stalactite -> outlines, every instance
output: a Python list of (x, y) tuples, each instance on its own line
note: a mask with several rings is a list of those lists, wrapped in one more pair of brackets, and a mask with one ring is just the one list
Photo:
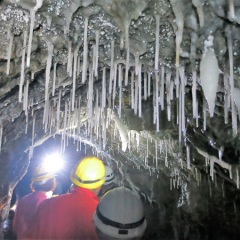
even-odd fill
[(22, 54), (21, 69), (20, 81), (19, 88), (19, 102), (22, 102), (22, 91), (24, 90), (22, 90), (24, 82), (24, 78), (25, 66), (25, 58), (26, 50), (27, 38), (27, 34), (28, 36), (27, 30), (24, 31), (23, 42)]
[(86, 79), (88, 64), (88, 41), (87, 37), (88, 27), (88, 22), (89, 18), (87, 17), (85, 18), (84, 31), (84, 38), (83, 55), (83, 61), (82, 78), (82, 83), (85, 83)]
[(160, 21), (160, 17), (159, 15), (155, 15), (156, 25), (155, 40), (155, 71), (158, 71), (159, 59), (159, 35)]
[(8, 31), (7, 38), (9, 42), (7, 53), (7, 62), (6, 75), (9, 75), (10, 71), (10, 67), (11, 57), (13, 42), (13, 34), (11, 32), (11, 27), (9, 27)]

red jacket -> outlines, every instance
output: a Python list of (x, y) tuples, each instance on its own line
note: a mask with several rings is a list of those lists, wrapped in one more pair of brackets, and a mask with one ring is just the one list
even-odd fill
[(17, 205), (13, 222), (13, 229), (16, 234), (18, 239), (24, 239), (28, 238), (29, 234), (29, 229), (32, 229), (33, 220), (34, 220), (37, 207), (43, 200), (47, 199), (47, 197), (45, 193), (41, 192), (34, 192), (29, 194), (21, 199), (19, 201)]
[(91, 191), (92, 190), (76, 187), (69, 193), (49, 199), (43, 202), (39, 207), (36, 215), (35, 226), (33, 229), (32, 237), (35, 239), (62, 239), (66, 240), (68, 239), (89, 240), (98, 239), (95, 231), (95, 227), (93, 221), (93, 216), (99, 201), (98, 197)]

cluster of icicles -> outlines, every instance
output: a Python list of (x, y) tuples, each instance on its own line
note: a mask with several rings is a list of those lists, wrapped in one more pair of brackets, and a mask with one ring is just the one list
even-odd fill
[[(72, 86), (71, 99), (65, 102), (65, 112), (60, 111), (62, 92), (59, 90), (58, 101), (51, 101), (50, 95), (54, 96), (56, 85), (56, 78), (57, 62), (53, 67), (53, 80), (52, 93), (49, 93), (50, 73), (52, 66), (52, 61), (54, 45), (50, 40), (45, 39), (47, 46), (48, 52), (45, 77), (45, 103), (43, 121), (45, 132), (51, 131), (55, 126), (58, 131), (63, 127), (62, 134), (62, 148), (64, 152), (68, 131), (73, 131), (73, 135), (81, 125), (80, 113), (81, 111), (81, 98), (76, 99), (75, 95), (76, 89), (76, 79), (80, 74), (83, 85), (88, 79), (88, 94), (87, 113), (88, 119), (86, 129), (86, 134), (92, 138), (94, 132), (98, 138), (102, 139), (102, 145), (104, 149), (107, 141), (106, 136), (106, 128), (108, 127), (107, 106), (107, 97), (111, 99), (109, 107), (115, 106), (115, 101), (118, 102), (118, 117), (121, 118), (121, 114), (124, 102), (123, 87), (130, 85), (131, 87), (130, 105), (136, 115), (142, 118), (142, 100), (146, 100), (151, 95), (153, 95), (153, 117), (157, 132), (160, 132), (159, 120), (159, 112), (167, 108), (167, 112), (168, 120), (171, 121), (171, 101), (175, 97), (178, 99), (177, 120), (179, 127), (179, 139), (180, 143), (185, 132), (185, 87), (187, 83), (186, 79), (184, 66), (181, 66), (179, 58), (182, 39), (184, 17), (177, 3), (176, 8), (172, 7), (174, 12), (178, 29), (176, 33), (176, 69), (175, 76), (159, 62), (159, 38), (160, 16), (156, 14), (156, 35), (155, 58), (154, 70), (147, 72), (142, 72), (143, 65), (136, 53), (135, 58), (135, 67), (130, 68), (129, 60), (130, 52), (128, 30), (125, 37), (126, 59), (125, 63), (115, 61), (114, 50), (114, 40), (111, 41), (111, 47), (110, 66), (102, 68), (102, 88), (101, 92), (94, 89), (94, 79), (98, 76), (99, 70), (98, 65), (99, 37), (99, 33), (96, 29), (96, 36), (95, 43), (93, 47), (92, 62), (88, 58), (88, 27), (89, 17), (85, 17), (83, 48), (83, 58), (81, 63), (81, 57), (79, 53), (80, 45), (72, 49), (72, 43), (69, 41), (68, 52), (67, 72), (72, 79)], [(213, 37), (210, 36), (205, 42), (205, 50), (200, 65), (200, 78), (201, 84), (207, 103), (203, 106), (204, 129), (206, 129), (206, 123), (207, 111), (212, 118), (214, 113), (216, 95), (218, 84), (219, 73), (218, 62), (213, 49)], [(24, 31), (24, 37), (22, 52), (22, 59), (20, 80), (19, 87), (19, 102), (23, 102), (23, 110), (25, 111), (27, 119), (29, 106), (28, 99), (28, 81), (24, 82), (25, 74), (24, 76), (25, 66), (30, 67), (31, 48), (34, 24), (36, 11), (42, 6), (43, 0), (37, 0), (36, 6), (30, 10), (30, 29)], [(236, 105), (240, 116), (240, 102), (237, 97), (240, 91), (234, 88), (233, 73), (233, 60), (231, 31), (229, 29), (226, 33), (228, 42), (229, 62), (230, 75), (225, 74), (224, 78), (226, 90), (225, 93), (225, 122), (228, 123), (228, 111), (231, 110), (232, 117), (233, 135), (237, 135), (237, 116)], [(192, 78), (192, 92), (193, 116), (196, 120), (196, 126), (198, 126), (199, 113), (198, 112), (198, 100), (196, 96), (197, 72), (193, 67)], [(10, 63), (13, 41), (13, 36), (9, 29), (8, 34), (9, 46), (7, 50), (7, 61), (6, 74), (8, 75), (10, 71)], [(130, 142), (123, 133), (119, 130), (122, 143), (122, 151), (126, 150)], [(197, 0), (192, 1), (199, 11), (199, 16), (203, 14)], [(187, 168), (190, 169), (190, 154), (187, 148)], [(196, 49), (191, 48), (191, 57), (196, 55)], [(34, 132), (35, 124), (33, 124), (33, 146), (34, 144)], [(109, 71), (109, 79), (106, 79), (106, 71)], [(115, 100), (118, 92), (118, 101)], [(176, 0), (170, 1), (176, 3)], [(203, 21), (199, 22), (203, 25)]]

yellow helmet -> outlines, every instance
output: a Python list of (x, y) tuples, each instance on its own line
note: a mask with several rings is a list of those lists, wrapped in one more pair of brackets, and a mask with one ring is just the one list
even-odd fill
[(70, 177), (71, 181), (77, 186), (89, 189), (95, 189), (103, 185), (105, 181), (105, 176), (106, 172), (105, 167), (102, 161), (96, 157), (92, 156), (90, 156), (82, 159), (73, 172)]
[(36, 167), (33, 173), (32, 181), (43, 182), (43, 183), (52, 178), (55, 177), (55, 173), (50, 171), (47, 171), (45, 167), (42, 165), (40, 165)]

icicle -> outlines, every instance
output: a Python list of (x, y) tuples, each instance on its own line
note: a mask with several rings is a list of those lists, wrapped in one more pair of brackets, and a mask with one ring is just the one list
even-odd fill
[(218, 85), (219, 72), (218, 61), (214, 52), (213, 48), (208, 48), (213, 46), (213, 37), (209, 36), (207, 41), (204, 42), (205, 47), (205, 51), (202, 57), (202, 59), (200, 65), (200, 74), (201, 84), (203, 89), (204, 95), (208, 103), (209, 109), (210, 117), (213, 117), (214, 113), (216, 94), (216, 93)]
[(87, 17), (85, 18), (84, 31), (84, 38), (83, 55), (83, 62), (82, 79), (82, 83), (85, 83), (86, 79), (88, 63), (88, 41), (87, 37), (88, 27), (88, 22), (89, 18)]
[(50, 77), (50, 73), (52, 61), (53, 49), (53, 43), (47, 40), (46, 41), (48, 48), (47, 64), (46, 64), (45, 81), (45, 102), (48, 98), (49, 84)]
[(176, 88), (176, 97), (179, 98), (179, 68), (176, 68), (175, 84)]
[(165, 96), (164, 87), (164, 80), (165, 70), (164, 66), (162, 66), (161, 71), (161, 81), (160, 96), (160, 102), (161, 110), (164, 110), (164, 94)]
[(159, 95), (158, 97), (159, 93), (159, 74), (156, 70), (155, 73), (155, 80), (156, 78), (155, 83), (155, 99), (156, 115), (156, 131), (159, 132)]
[(77, 71), (76, 73), (77, 69), (76, 70), (77, 66), (77, 61), (79, 46), (74, 50), (74, 54), (73, 58), (74, 62), (73, 69), (73, 77), (72, 92), (72, 111), (74, 111), (75, 105), (74, 107), (75, 102), (75, 98), (76, 84), (76, 77)]
[(120, 118), (121, 118), (122, 106), (122, 81), (123, 81), (122, 77), (123, 79), (122, 74), (122, 66), (123, 65), (119, 64), (118, 74), (119, 74), (118, 78), (119, 84), (119, 106), (118, 113)]
[(210, 175), (212, 179), (213, 182), (214, 179), (214, 161), (210, 161)]
[(13, 34), (11, 32), (11, 27), (9, 27), (8, 31), (7, 38), (9, 42), (7, 53), (7, 62), (6, 75), (9, 75), (10, 71), (10, 67), (11, 57), (13, 42)]
[(139, 90), (138, 86), (138, 82), (136, 78), (136, 75), (134, 79), (135, 84), (134, 87), (135, 87), (134, 90), (135, 94), (134, 105), (134, 114), (137, 115), (138, 105), (138, 90)]
[(102, 111), (106, 106), (106, 67), (103, 68), (102, 84)]
[(196, 118), (197, 118), (196, 109), (196, 70), (194, 70), (192, 74), (192, 82), (193, 80), (192, 87), (192, 109), (193, 117)]
[(3, 131), (3, 127), (1, 123), (0, 126), (0, 151), (1, 153), (2, 141)]
[(155, 15), (156, 25), (155, 40), (156, 38), (155, 43), (156, 41), (155, 46), (155, 71), (158, 71), (159, 55), (159, 35), (160, 21), (160, 17), (159, 15)]
[(95, 38), (96, 44), (96, 53), (95, 57), (96, 57), (95, 61), (95, 65), (94, 74), (95, 72), (94, 76), (97, 77), (98, 75), (98, 64), (99, 50), (99, 32), (100, 31), (96, 30), (96, 34)]
[(179, 142), (181, 145), (182, 137), (182, 95), (181, 93), (178, 100), (178, 104), (177, 108), (178, 107), (177, 111), (177, 115), (178, 119), (177, 119), (179, 127)]
[(239, 189), (239, 170), (240, 169), (236, 168), (236, 179), (237, 189)]
[(167, 149), (166, 147), (165, 154), (165, 166), (168, 167), (168, 158)]
[(202, 0), (192, 0), (193, 5), (196, 7), (198, 15), (200, 27), (203, 27), (204, 25), (204, 15), (202, 5), (203, 5), (201, 1)]
[(29, 67), (30, 67), (30, 59), (31, 53), (32, 43), (33, 31), (35, 19), (35, 13), (37, 13), (33, 10), (30, 10), (30, 26), (29, 37), (28, 46), (27, 57), (27, 61), (26, 66)]
[(72, 55), (72, 43), (69, 39), (68, 46), (68, 53), (67, 68), (67, 73), (70, 73), (72, 69), (72, 58), (73, 60)]
[(184, 73), (185, 69), (184, 67), (180, 67), (179, 70), (181, 81), (181, 119), (182, 117), (181, 122), (181, 127), (182, 131), (184, 134), (185, 136), (185, 71)]
[(59, 90), (59, 95), (57, 107), (57, 132), (59, 130), (60, 126), (60, 114), (61, 100), (62, 89)]
[(224, 120), (225, 124), (228, 124), (228, 114), (230, 101), (229, 98), (230, 97), (229, 90), (228, 78), (226, 73), (224, 71), (224, 87), (225, 91), (224, 98)]
[(109, 82), (110, 80), (109, 85), (109, 94), (113, 93), (112, 92), (112, 83), (114, 76), (114, 40), (112, 40), (111, 43), (111, 56), (110, 71), (110, 77)]
[(174, 12), (176, 19), (177, 29), (178, 27), (176, 34), (176, 65), (177, 69), (179, 66), (180, 48), (180, 44), (181, 46), (183, 32), (184, 22), (183, 7), (184, 9), (183, 3), (182, 1), (176, 0), (170, 0), (173, 12)]
[(148, 74), (144, 73), (144, 100), (147, 100), (147, 75)]
[(148, 75), (148, 93), (147, 93), (149, 97), (151, 94), (151, 72), (149, 72)]
[(156, 162), (156, 166), (155, 166), (157, 170), (158, 166), (158, 153), (157, 155), (158, 151), (158, 143), (156, 139), (155, 142), (155, 152)]
[(167, 72), (166, 78), (166, 82), (167, 98), (167, 111), (168, 121), (172, 120), (171, 119), (171, 72), (169, 72), (171, 71)]
[(196, 116), (197, 114), (196, 122), (196, 126), (198, 129), (199, 124), (198, 111), (198, 99), (196, 99)]
[(29, 80), (27, 80), (24, 86), (24, 97), (23, 101), (24, 99), (23, 104), (23, 109), (25, 112), (25, 116), (27, 114), (28, 100), (28, 96), (29, 84)]
[(20, 82), (19, 87), (19, 102), (22, 102), (22, 90), (24, 82), (24, 78), (25, 64), (25, 59), (26, 49), (27, 37), (28, 33), (27, 35), (27, 30), (24, 31), (23, 42), (22, 55), (21, 70)]
[(187, 156), (187, 169), (191, 170), (189, 169), (191, 169), (190, 162), (190, 147), (188, 146), (186, 146)]
[(35, 117), (36, 119), (35, 115), (35, 113), (33, 117), (32, 131), (32, 147), (34, 145), (35, 131)]
[(93, 94), (93, 75), (91, 66), (89, 66), (89, 81), (88, 96), (88, 119), (92, 119), (92, 113), (93, 97), (94, 97)]
[(77, 66), (77, 76), (79, 76), (80, 72), (80, 55), (78, 55)]
[(138, 101), (139, 105), (138, 108), (138, 114), (139, 112), (138, 116), (141, 117), (142, 117), (142, 83), (141, 85), (142, 81), (141, 74), (141, 69), (142, 65), (143, 64), (139, 63), (138, 68), (138, 86), (139, 92), (138, 90), (139, 94), (139, 103)]
[(203, 130), (206, 131), (206, 114), (207, 116), (206, 111), (206, 102), (204, 98), (203, 101), (203, 120), (204, 118), (203, 125)]
[(229, 67), (230, 71), (229, 80), (230, 86), (231, 104), (232, 121), (233, 135), (234, 136), (238, 135), (237, 134), (237, 121), (236, 108), (235, 108), (233, 96), (234, 96), (234, 82), (233, 65), (233, 57), (232, 40), (232, 33), (230, 28), (227, 28), (226, 31), (228, 45), (229, 61)]
[(230, 20), (234, 20), (235, 18), (234, 2), (234, 0), (228, 0), (229, 10), (229, 16)]
[(116, 96), (116, 92), (117, 78), (117, 63), (115, 63), (114, 66), (114, 75), (113, 88), (112, 99), (114, 103), (114, 101)]
[(130, 54), (129, 39), (129, 28), (128, 24), (125, 24), (125, 39), (126, 55), (126, 61), (125, 76), (125, 86), (129, 85), (128, 84), (128, 78), (129, 62)]
[(134, 99), (135, 101), (134, 96), (135, 96), (134, 89), (134, 73), (135, 72), (131, 71), (131, 108), (134, 109), (135, 109), (135, 104)]
[(57, 63), (54, 63), (53, 74), (53, 85), (52, 92), (52, 96), (55, 96), (55, 92), (56, 82), (56, 73)]

